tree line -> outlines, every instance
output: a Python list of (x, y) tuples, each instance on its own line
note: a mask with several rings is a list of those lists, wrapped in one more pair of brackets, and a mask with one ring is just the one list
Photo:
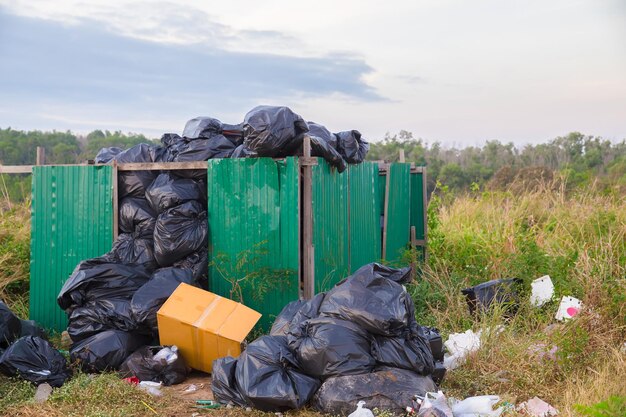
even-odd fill
[[(411, 132), (402, 131), (393, 135), (387, 134), (381, 141), (371, 141), (367, 160), (399, 161), (400, 149), (404, 150), (405, 161), (427, 166), (428, 190), (432, 191), (438, 183), (457, 191), (478, 187), (505, 188), (517, 180), (530, 177), (549, 179), (556, 175), (566, 176), (569, 184), (577, 186), (597, 181), (626, 188), (626, 139), (616, 143), (599, 137), (573, 132), (541, 144), (518, 147), (511, 143), (503, 143), (497, 140), (488, 141), (482, 146), (471, 146), (460, 148), (443, 146), (440, 142), (428, 143), (421, 139), (414, 138)], [(158, 142), (141, 134), (96, 130), (85, 136), (75, 134), (69, 131), (62, 132), (24, 131), (0, 128), (0, 164), (8, 165), (35, 164), (37, 146), (45, 147), (47, 164), (80, 163), (94, 158), (100, 148), (112, 146), (126, 148), (142, 143)], [(27, 176), (3, 175), (0, 181), (1, 194), (14, 200), (22, 200), (30, 195), (30, 184)]]

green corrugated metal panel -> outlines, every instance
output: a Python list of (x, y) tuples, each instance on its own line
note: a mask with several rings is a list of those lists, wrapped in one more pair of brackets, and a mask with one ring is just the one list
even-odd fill
[(267, 330), (285, 304), (298, 298), (299, 292), (298, 270), (299, 266), (299, 169), (296, 157), (276, 162), (270, 158), (252, 158), (248, 159), (218, 159), (209, 161), (207, 173), (208, 195), (209, 251), (210, 270), (209, 283), (210, 291), (230, 298), (233, 285), (223, 276), (239, 279), (260, 268), (266, 268), (273, 273), (280, 270), (288, 273), (286, 279), (277, 282), (276, 276), (262, 284), (269, 287), (264, 297), (258, 298), (257, 282), (243, 281), (241, 286), (244, 303), (263, 314), (260, 324)]
[(317, 158), (319, 164), (314, 166), (312, 171), (312, 202), (313, 224), (313, 240), (315, 260), (314, 264), (315, 286), (315, 292), (326, 291), (350, 273), (349, 261), (348, 198), (348, 172), (338, 173), (336, 169), (331, 169), (327, 162), (321, 158)]
[(410, 238), (410, 164), (402, 163), (395, 163), (390, 165), (388, 173), (389, 179), (388, 201), (387, 206), (388, 212), (386, 216), (387, 220), (386, 245), (386, 259), (391, 262), (396, 262), (400, 260), (403, 252), (406, 248)]
[(30, 282), (30, 317), (44, 327), (60, 331), (65, 330), (67, 323), (66, 313), (57, 306), (56, 298), (63, 284), (80, 261), (101, 255), (110, 250), (113, 238), (112, 172), (111, 166), (39, 166), (33, 168), (32, 185), (32, 208)]
[(425, 217), (424, 214), (424, 195), (425, 191), (423, 185), (423, 173), (413, 173), (410, 175), (411, 193), (410, 224), (410, 225), (415, 227), (416, 235), (416, 239), (424, 239), (424, 221)]
[(381, 243), (382, 231), (380, 223), (380, 216), (381, 204), (380, 200), (378, 163), (364, 162), (362, 164), (350, 166), (348, 173), (349, 178), (350, 234), (350, 252), (349, 265), (352, 273), (362, 266), (368, 263), (381, 260)]

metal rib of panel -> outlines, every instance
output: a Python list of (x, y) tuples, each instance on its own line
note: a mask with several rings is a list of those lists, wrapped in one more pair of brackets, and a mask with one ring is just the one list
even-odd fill
[(423, 185), (423, 173), (413, 173), (410, 175), (411, 193), (410, 224), (411, 226), (415, 227), (416, 235), (416, 239), (425, 239), (425, 226), (424, 221), (425, 217), (424, 212), (425, 191)]
[(339, 281), (349, 275), (350, 271), (349, 258), (349, 237), (348, 172), (340, 173), (330, 167), (326, 161), (318, 157), (318, 165), (313, 166), (312, 181), (313, 242), (315, 259), (314, 263), (315, 287), (316, 292), (326, 291), (335, 285)]
[(66, 314), (57, 305), (56, 298), (63, 284), (80, 261), (101, 255), (111, 249), (113, 236), (112, 167), (108, 166), (38, 166), (33, 169), (32, 184), (31, 221), (30, 300), (30, 317), (44, 327), (58, 331), (64, 330), (68, 324)]
[[(264, 329), (268, 329), (285, 304), (298, 298), (299, 292), (298, 270), (299, 266), (299, 168), (295, 157), (276, 162), (270, 158), (252, 158), (248, 159), (218, 159), (208, 161), (207, 178), (208, 196), (209, 256), (209, 290), (229, 298), (238, 298), (233, 291), (233, 281), (239, 279), (244, 303), (263, 314), (260, 324)], [(253, 277), (254, 272), (264, 271), (263, 277)], [(259, 296), (259, 287), (266, 288), (264, 296)]]
[(349, 181), (349, 211), (350, 217), (349, 221), (350, 233), (350, 272), (354, 272), (363, 265), (381, 260), (381, 245), (380, 204), (378, 163), (364, 162), (357, 165), (350, 166), (348, 171)]
[(386, 260), (395, 264), (400, 261), (410, 239), (410, 205), (411, 201), (410, 194), (410, 164), (402, 163), (394, 163), (390, 165), (387, 175), (389, 175), (388, 182), (388, 201), (386, 204), (387, 211), (386, 218)]

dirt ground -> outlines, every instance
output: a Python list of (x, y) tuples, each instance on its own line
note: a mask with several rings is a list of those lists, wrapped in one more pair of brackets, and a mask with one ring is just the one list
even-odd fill
[[(211, 388), (211, 378), (209, 374), (198, 371), (193, 371), (183, 383), (162, 388), (163, 391), (169, 393), (174, 397), (186, 401), (193, 402), (197, 400), (212, 400), (214, 399)], [(195, 384), (196, 389), (192, 390)]]

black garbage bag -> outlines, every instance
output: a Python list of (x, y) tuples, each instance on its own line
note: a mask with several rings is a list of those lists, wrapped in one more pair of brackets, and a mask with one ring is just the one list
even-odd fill
[(227, 405), (234, 405), (244, 407), (247, 405), (245, 401), (237, 389), (236, 384), (236, 373), (237, 359), (230, 357), (223, 357), (213, 361), (211, 377), (211, 388), (215, 399), (222, 404)]
[(125, 265), (111, 262), (110, 258), (100, 257), (84, 261), (77, 266), (72, 274), (64, 284), (57, 298), (57, 302), (62, 309), (66, 310), (72, 306), (81, 306), (90, 301), (102, 299), (131, 298), (135, 291), (148, 281), (150, 274), (145, 268), (138, 265)]
[[(120, 367), (119, 373), (124, 377), (130, 377), (134, 376), (143, 381), (161, 382), (166, 386), (182, 383), (187, 377), (189, 370), (182, 356), (176, 352), (168, 352), (167, 358), (160, 358), (159, 352), (163, 353), (164, 346), (143, 346), (127, 357)], [(166, 348), (171, 349), (171, 347)]]
[(244, 119), (243, 131), (244, 133), (244, 144), (247, 150), (256, 156), (263, 157), (277, 157), (286, 156), (285, 149), (289, 147), (293, 147), (292, 141), (302, 140), (302, 135), (308, 131), (308, 127), (305, 121), (287, 107), (263, 106), (257, 106), (248, 112)]
[(311, 155), (316, 156), (323, 157), (331, 166), (336, 168), (339, 173), (344, 172), (347, 168), (346, 162), (336, 149), (333, 148), (330, 143), (323, 140), (315, 136), (311, 136)]
[(133, 331), (137, 329), (137, 325), (132, 315), (131, 308), (131, 302), (129, 298), (115, 298), (113, 299), (99, 299), (91, 301), (80, 307), (74, 308), (68, 316), (68, 333), (73, 342), (77, 342), (85, 339), (105, 330), (112, 330)]
[(106, 330), (73, 344), (70, 349), (70, 358), (72, 362), (78, 362), (82, 369), (86, 372), (102, 372), (108, 370), (118, 370), (120, 366), (129, 355), (148, 342), (147, 337), (136, 332), (126, 332), (119, 330)]
[(220, 134), (215, 134), (209, 138), (185, 139), (169, 151), (172, 152), (174, 162), (180, 162), (205, 161), (216, 158), (229, 158), (235, 150), (236, 146), (231, 140)]
[(360, 132), (356, 130), (349, 131), (344, 131), (335, 134), (337, 138), (337, 149), (346, 162), (353, 164), (357, 164), (363, 162), (369, 150), (369, 143), (364, 140)]
[[(123, 171), (118, 173), (118, 190), (119, 198), (130, 196), (143, 197), (147, 188), (154, 180), (157, 174), (157, 171)], [(144, 143), (140, 143), (122, 152), (115, 156), (115, 160), (119, 163), (146, 163), (158, 161), (161, 150), (155, 146)]]
[(310, 121), (306, 121), (309, 128), (309, 133), (308, 131), (309, 136), (314, 137), (314, 136), (321, 139), (325, 142), (329, 144), (332, 148), (336, 150), (338, 145), (337, 141), (337, 137), (332, 133), (324, 126), (320, 124)]
[(178, 206), (171, 208), (159, 215), (157, 219), (154, 236), (155, 257), (159, 265), (163, 267), (168, 266), (207, 246), (207, 237), (208, 233), (207, 214), (202, 205), (196, 201), (190, 201)]
[(401, 285), (388, 277), (379, 273), (370, 265), (366, 265), (328, 291), (320, 307), (320, 316), (337, 318), (353, 322), (370, 333), (385, 336), (400, 336), (406, 331), (414, 317), (410, 317), (414, 311), (410, 297)]
[(221, 134), (222, 130), (222, 123), (217, 119), (209, 117), (198, 117), (188, 120), (183, 131), (183, 137), (190, 139), (203, 138), (209, 138), (216, 134)]
[(306, 321), (296, 328), (292, 326), (287, 337), (289, 347), (293, 350), (302, 371), (308, 375), (323, 379), (333, 376), (342, 375), (348, 375), (371, 372), (377, 363), (371, 355), (371, 338), (366, 331), (351, 322), (330, 318), (317, 318)]
[(21, 326), (20, 320), (9, 308), (4, 302), (0, 301), (0, 348), (6, 347), (12, 343), (16, 339), (20, 336)]
[(44, 329), (37, 325), (37, 323), (33, 320), (20, 320), (20, 337), (29, 336), (35, 336), (43, 339), (47, 339), (47, 335)]
[(419, 333), (423, 338), (429, 342), (430, 349), (432, 354), (435, 361), (443, 361), (444, 357), (444, 350), (443, 341), (439, 330), (433, 327), (419, 326)]
[(375, 336), (371, 346), (371, 352), (376, 361), (380, 365), (411, 370), (421, 375), (430, 375), (434, 369), (434, 360), (427, 340), (418, 335), (412, 335), (408, 334), (404, 337), (397, 337)]
[(6, 349), (0, 358), (0, 372), (8, 376), (14, 377), (16, 376), (29, 381), (36, 385), (47, 383), (54, 387), (60, 387), (71, 375), (71, 371), (68, 367), (65, 357), (51, 345), (48, 341), (36, 336), (26, 336), (19, 339)]
[(113, 160), (119, 154), (124, 150), (118, 147), (106, 147), (108, 148), (103, 148), (99, 150), (95, 158), (95, 164), (106, 164)]
[(222, 124), (222, 134), (237, 146), (241, 145), (243, 142), (243, 122), (235, 125), (227, 124)]
[(395, 268), (374, 262), (365, 265), (358, 269), (353, 275), (364, 275), (374, 277), (380, 277), (389, 279), (400, 284), (410, 283), (412, 279), (410, 267), (399, 268)]
[(280, 412), (300, 408), (307, 404), (320, 385), (318, 380), (302, 373), (297, 368), (298, 364), (293, 354), (287, 346), (286, 338), (281, 336), (263, 336), (249, 344), (245, 351), (239, 357), (236, 368), (236, 383), (237, 389), (248, 404), (262, 411)]
[(163, 304), (181, 283), (193, 285), (193, 276), (191, 270), (171, 267), (167, 267), (155, 271), (151, 279), (135, 292), (130, 303), (133, 319), (139, 325), (148, 329), (154, 334), (158, 334), (157, 317), (157, 312)]
[(279, 314), (271, 328), (270, 335), (281, 336), (286, 336), (291, 326), (297, 327), (305, 321), (319, 317), (319, 309), (326, 293), (319, 293), (309, 300), (297, 300), (287, 304)]
[(248, 151), (247, 147), (243, 144), (237, 146), (231, 155), (231, 158), (243, 158), (256, 157), (257, 155), (249, 150)]
[(191, 271), (194, 282), (204, 289), (208, 289), (207, 275), (208, 273), (208, 248), (204, 247), (185, 258), (176, 262), (171, 266)]
[(147, 238), (152, 237), (157, 214), (150, 204), (145, 198), (131, 197), (127, 197), (120, 200), (119, 213), (119, 228), (121, 233), (138, 233), (140, 237)]
[(135, 233), (124, 233), (119, 235), (113, 244), (111, 251), (107, 254), (118, 263), (129, 265), (138, 265), (143, 267), (150, 272), (158, 267), (155, 257), (154, 248), (154, 242), (151, 236), (143, 239), (140, 232)]
[(514, 314), (518, 307), (518, 288), (523, 281), (517, 277), (510, 279), (500, 279), (488, 281), (469, 288), (463, 289), (462, 292), (466, 297), (469, 308), (471, 314), (475, 314), (487, 311), (494, 302), (500, 304), (505, 304), (505, 312), (509, 315)]
[(315, 409), (323, 413), (331, 415), (347, 415), (354, 411), (356, 404), (360, 401), (365, 401), (366, 407), (372, 409), (386, 410), (399, 415), (404, 415), (406, 406), (411, 404), (415, 395), (424, 396), (426, 392), (432, 392), (436, 390), (435, 384), (430, 377), (419, 375), (409, 370), (392, 368), (381, 368), (371, 373), (355, 375), (339, 376), (327, 379), (317, 392), (313, 399), (312, 404)]
[(186, 178), (181, 178), (165, 173), (161, 173), (146, 191), (146, 196), (152, 208), (155, 212), (160, 214), (168, 209), (193, 200), (206, 201), (207, 195), (207, 188), (204, 182)]

